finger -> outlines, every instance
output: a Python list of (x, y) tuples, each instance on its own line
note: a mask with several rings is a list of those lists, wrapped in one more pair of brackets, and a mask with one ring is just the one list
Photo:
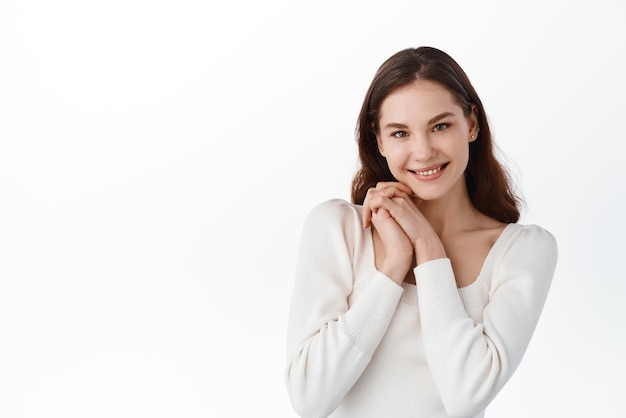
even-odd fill
[(368, 202), (368, 207), (370, 211), (375, 211), (380, 208), (384, 208), (388, 211), (396, 211), (397, 206), (401, 202), (410, 202), (410, 198), (403, 192), (399, 191), (395, 189), (387, 189), (379, 191), (371, 193)]
[(380, 224), (384, 221), (391, 220), (389, 219), (394, 220), (393, 219), (390, 214), (387, 210), (381, 207), (372, 215), (372, 223), (376, 225), (378, 223), (380, 227)]
[(415, 222), (419, 222), (420, 215), (419, 211), (415, 206), (411, 199), (404, 195), (406, 197), (389, 197), (378, 195), (371, 201), (372, 206), (380, 205), (378, 210), (381, 211), (394, 220), (407, 234), (414, 229)]
[(395, 198), (408, 199), (409, 197), (405, 191), (413, 192), (407, 186), (397, 182), (379, 182), (376, 187), (368, 189), (363, 205), (363, 224), (364, 228), (371, 226), (371, 219), (372, 213), (376, 212), (381, 207), (390, 205), (392, 203), (391, 199)]
[(363, 209), (363, 228), (367, 228), (370, 227), (371, 224), (372, 212), (370, 208), (364, 206)]
[(397, 184), (398, 188), (408, 195), (410, 195), (414, 194), (413, 190), (407, 185), (403, 183), (398, 182)]
[(404, 183), (396, 182), (378, 182), (376, 188), (378, 190), (383, 190), (390, 189), (397, 190), (406, 194), (410, 196), (414, 194), (411, 188), (405, 184)]
[(397, 186), (395, 187), (396, 193), (395, 195), (398, 197), (402, 197), (402, 198), (415, 196), (413, 190), (409, 187), (401, 183), (397, 183)]
[(371, 225), (372, 209), (370, 202), (372, 193), (372, 192), (376, 190), (374, 188), (370, 188), (367, 193), (362, 206), (363, 206), (363, 228), (367, 228)]
[(375, 201), (378, 199), (378, 201), (385, 198), (390, 199), (398, 197), (403, 198), (407, 197), (407, 194), (403, 191), (393, 186), (389, 186), (389, 187), (378, 189), (372, 192), (371, 198)]
[(411, 190), (409, 186), (403, 183), (396, 181), (392, 182), (382, 182), (384, 188), (385, 187), (393, 187), (401, 190), (405, 192), (411, 192)]

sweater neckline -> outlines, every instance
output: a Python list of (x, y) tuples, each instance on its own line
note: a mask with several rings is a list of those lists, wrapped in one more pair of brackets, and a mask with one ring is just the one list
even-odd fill
[[(474, 281), (469, 285), (457, 288), (461, 294), (466, 294), (469, 296), (481, 288), (485, 281), (486, 277), (490, 276), (494, 266), (500, 258), (504, 255), (517, 231), (523, 226), (516, 223), (509, 223), (504, 228), (490, 249), (485, 259), (478, 275)], [(373, 235), (372, 228), (369, 226), (367, 243), (368, 251), (370, 256), (368, 257), (371, 261), (371, 268), (376, 271), (374, 246), (373, 241)], [(404, 293), (402, 299), (417, 300), (416, 284), (412, 284), (403, 282)]]

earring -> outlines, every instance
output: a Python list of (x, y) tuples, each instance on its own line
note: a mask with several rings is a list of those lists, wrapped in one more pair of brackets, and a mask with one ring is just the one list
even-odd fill
[(471, 138), (473, 141), (475, 139), (475, 135), (472, 135)]

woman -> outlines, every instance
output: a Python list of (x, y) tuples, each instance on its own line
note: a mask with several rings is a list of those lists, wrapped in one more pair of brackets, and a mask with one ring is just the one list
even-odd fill
[(495, 160), (486, 111), (464, 72), (450, 56), (434, 48), (424, 47), (397, 52), (380, 67), (367, 93), (359, 116), (357, 133), (361, 167), (353, 182), (352, 203), (334, 199), (317, 206), (308, 216), (303, 233), (289, 321), (286, 383), (294, 409), (304, 417), (483, 417), (485, 409), (518, 367), (540, 316), (556, 266), (557, 252), (555, 238), (539, 226), (518, 224), (519, 214), (518, 201), (503, 167)]

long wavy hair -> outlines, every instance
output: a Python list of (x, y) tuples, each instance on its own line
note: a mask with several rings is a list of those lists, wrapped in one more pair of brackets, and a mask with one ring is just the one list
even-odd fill
[(473, 205), (484, 214), (505, 223), (516, 223), (520, 216), (520, 199), (513, 190), (513, 185), (507, 172), (494, 153), (494, 147), (486, 114), (482, 103), (466, 74), (453, 58), (442, 51), (431, 47), (407, 48), (395, 54), (385, 61), (378, 70), (366, 94), (358, 119), (356, 131), (360, 161), (360, 167), (353, 180), (351, 197), (354, 204), (363, 204), (368, 188), (375, 187), (378, 182), (396, 181), (389, 169), (386, 159), (379, 152), (376, 136), (379, 131), (380, 106), (385, 98), (394, 91), (421, 79), (438, 83), (450, 91), (467, 116), (472, 113), (472, 106), (476, 106), (476, 114), (479, 126), (478, 138), (469, 144), (469, 160), (465, 175), (468, 193)]

